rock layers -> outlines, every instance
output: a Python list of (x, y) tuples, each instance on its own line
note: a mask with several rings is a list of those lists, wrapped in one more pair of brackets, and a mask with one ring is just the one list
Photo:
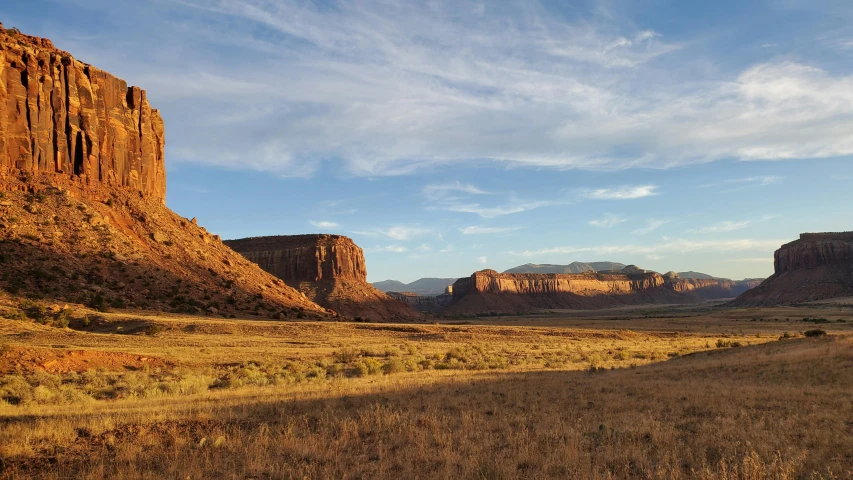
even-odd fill
[(85, 304), (98, 310), (132, 308), (220, 316), (249, 315), (270, 318), (330, 318), (333, 314), (222, 244), (218, 236), (165, 208), (164, 124), (156, 110), (151, 109), (144, 91), (94, 67), (78, 61), (46, 40), (0, 28), (0, 295), (29, 296), (62, 302)]
[(701, 301), (735, 297), (750, 285), (739, 282), (724, 282), (713, 280), (680, 279), (676, 274), (662, 275), (630, 266), (618, 273), (547, 274), (502, 274), (492, 270), (485, 270), (474, 273), (471, 277), (460, 279), (453, 285), (454, 302), (445, 312), (450, 313), (515, 313), (546, 309), (585, 309), (606, 308), (624, 305), (697, 303)]
[(735, 301), (733, 305), (782, 305), (853, 296), (853, 232), (839, 233), (803, 233), (798, 240), (784, 245), (775, 252), (775, 273), (756, 288), (745, 293)]
[(164, 159), (165, 134), (163, 121), (158, 112), (150, 107), (145, 92), (138, 87), (129, 87), (125, 81), (75, 59), (69, 54), (56, 48), (49, 40), (24, 35), (12, 30), (6, 31), (0, 26), (0, 176), (44, 174), (77, 177), (86, 184), (135, 190), (150, 198), (164, 202), (166, 185)]
[(298, 235), (294, 236), (280, 236), (258, 237), (224, 241), (227, 245), (262, 268), (303, 293), (318, 304), (332, 309), (342, 315), (350, 317), (359, 317), (371, 320), (408, 320), (420, 318), (419, 314), (404, 304), (387, 296), (366, 281), (367, 273), (362, 249), (347, 237), (335, 235)]

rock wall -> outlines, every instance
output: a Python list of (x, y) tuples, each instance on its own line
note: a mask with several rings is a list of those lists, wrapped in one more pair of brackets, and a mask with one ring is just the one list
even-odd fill
[(784, 245), (775, 252), (775, 273), (753, 290), (747, 291), (732, 303), (735, 306), (765, 306), (794, 304), (824, 300), (833, 298), (853, 296), (853, 232), (840, 232), (838, 233), (810, 233), (802, 234), (799, 240)]
[(394, 300), (378, 290), (366, 281), (367, 272), (362, 249), (348, 237), (336, 235), (299, 235), (258, 237), (235, 240), (226, 240), (225, 244), (262, 268), (300, 291), (313, 301), (344, 316), (372, 320), (407, 320), (418, 319), (422, 316), (404, 303)]
[(297, 235), (295, 236), (278, 236), (256, 237), (234, 240), (228, 240), (224, 243), (268, 272), (287, 282), (315, 282), (342, 278), (366, 282), (367, 274), (363, 252), (349, 237), (335, 235)]
[(799, 240), (785, 245), (774, 253), (775, 274), (827, 265), (853, 263), (853, 232), (845, 232), (841, 233), (802, 234)]
[(454, 303), (446, 310), (450, 313), (479, 313), (491, 311), (505, 313), (521, 312), (547, 308), (604, 308), (622, 305), (689, 303), (735, 297), (755, 283), (712, 280), (682, 279), (673, 274), (661, 275), (657, 273), (628, 267), (624, 273), (546, 274), (502, 274), (492, 270), (485, 270), (474, 273), (471, 277), (459, 279), (452, 287)]
[(164, 202), (166, 185), (164, 159), (165, 131), (163, 121), (158, 112), (150, 107), (145, 92), (138, 87), (128, 87), (126, 82), (94, 67), (76, 60), (69, 54), (54, 47), (50, 40), (27, 36), (11, 30), (7, 31), (0, 26), (0, 176), (52, 174), (78, 178), (86, 184), (128, 188)]
[(421, 295), (411, 292), (385, 292), (389, 297), (406, 304), (417, 311), (425, 313), (435, 313), (439, 312), (454, 300), (450, 292), (439, 295)]

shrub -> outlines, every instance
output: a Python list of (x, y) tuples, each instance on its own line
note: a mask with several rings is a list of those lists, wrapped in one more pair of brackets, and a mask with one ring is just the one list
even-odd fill
[(404, 361), (397, 357), (393, 357), (387, 361), (383, 367), (383, 372), (386, 374), (402, 373), (407, 371), (407, 367)]
[(337, 362), (344, 363), (352, 363), (360, 357), (360, 352), (352, 348), (344, 348), (343, 350), (337, 351), (333, 353), (333, 357)]
[(813, 337), (811, 338), (826, 336), (827, 332), (821, 329), (812, 329), (804, 332), (805, 337)]
[(145, 330), (145, 334), (149, 336), (155, 336), (162, 332), (162, 327), (159, 325), (153, 324), (148, 326)]

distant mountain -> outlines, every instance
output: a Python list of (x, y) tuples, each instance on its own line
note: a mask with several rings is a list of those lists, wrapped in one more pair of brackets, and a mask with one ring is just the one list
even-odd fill
[(620, 270), (624, 269), (626, 265), (615, 262), (574, 262), (568, 265), (538, 264), (526, 264), (506, 270), (504, 273), (524, 273), (547, 274), (564, 274), (581, 273), (592, 270), (597, 271)]
[[(678, 272), (678, 274), (681, 278), (694, 279), (702, 279), (706, 280), (717, 279), (721, 279), (720, 277), (716, 277), (706, 274), (700, 272), (690, 271), (685, 272)], [(728, 280), (727, 278), (723, 280)]]
[(447, 286), (452, 285), (458, 278), (422, 278), (408, 284), (394, 280), (387, 280), (373, 283), (373, 286), (383, 292), (411, 292), (420, 295), (439, 295), (444, 293)]
[(395, 291), (398, 292), (405, 292), (408, 285), (400, 281), (392, 280), (383, 281), (372, 283), (374, 287), (383, 292)]

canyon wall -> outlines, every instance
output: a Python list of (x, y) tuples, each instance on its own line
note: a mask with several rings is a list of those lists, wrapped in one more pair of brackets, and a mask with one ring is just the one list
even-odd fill
[(853, 232), (840, 232), (836, 233), (803, 233), (798, 240), (779, 247), (774, 256), (775, 273), (755, 289), (748, 291), (739, 297), (733, 304), (737, 306), (762, 306), (796, 304), (842, 297), (853, 297)]
[(126, 82), (92, 66), (76, 60), (69, 54), (54, 47), (50, 40), (24, 35), (12, 30), (4, 30), (0, 24), (0, 176), (60, 175), (76, 178), (89, 185), (104, 185), (111, 188), (124, 187), (164, 202), (166, 185), (164, 159), (165, 131), (163, 121), (158, 112), (150, 107), (145, 92), (138, 87), (128, 87)]
[(696, 303), (704, 301), (735, 297), (755, 283), (712, 280), (682, 279), (675, 274), (661, 275), (655, 272), (641, 270), (634, 267), (628, 267), (621, 273), (543, 274), (502, 274), (490, 269), (474, 273), (471, 277), (459, 279), (453, 286), (454, 303), (445, 311), (449, 313), (482, 313), (487, 312), (514, 313), (545, 309), (584, 309), (605, 308), (624, 305)]
[(234, 240), (228, 240), (224, 243), (268, 272), (287, 282), (316, 282), (335, 279), (346, 279), (366, 282), (367, 273), (362, 249), (347, 237), (336, 235), (297, 235), (293, 236), (278, 236), (256, 237)]
[(422, 316), (407, 305), (384, 294), (367, 282), (367, 273), (363, 251), (349, 238), (342, 235), (309, 235), (256, 237), (234, 240), (226, 240), (225, 244), (262, 268), (303, 293), (313, 301), (344, 316), (372, 320), (407, 320), (418, 319)]

